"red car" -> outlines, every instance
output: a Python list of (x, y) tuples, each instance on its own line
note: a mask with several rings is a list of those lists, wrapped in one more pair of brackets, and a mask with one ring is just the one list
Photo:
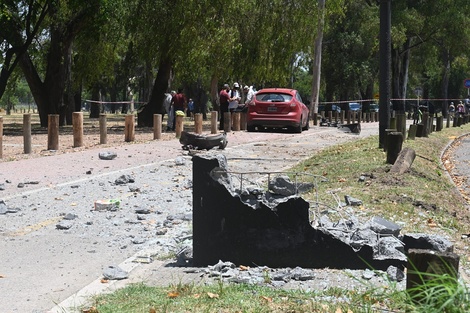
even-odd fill
[(309, 109), (303, 102), (297, 90), (284, 88), (266, 88), (258, 91), (255, 96), (254, 101), (248, 106), (247, 121), (247, 130), (250, 131), (260, 130), (262, 128), (290, 128), (299, 133), (309, 129)]

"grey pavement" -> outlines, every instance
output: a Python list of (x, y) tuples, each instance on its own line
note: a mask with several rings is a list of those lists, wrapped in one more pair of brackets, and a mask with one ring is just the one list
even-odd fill
[[(0, 248), (1, 254), (0, 275), (0, 312), (75, 312), (91, 295), (112, 290), (131, 282), (142, 281), (167, 283), (200, 279), (196, 273), (190, 274), (178, 268), (168, 266), (168, 262), (156, 256), (150, 264), (134, 261), (168, 252), (165, 248), (175, 244), (172, 237), (190, 235), (191, 221), (183, 219), (176, 225), (164, 227), (170, 216), (191, 215), (191, 159), (176, 140), (150, 142), (103, 149), (98, 148), (75, 153), (63, 154), (11, 162), (1, 163), (0, 181), (10, 181), (0, 196), (9, 206), (19, 208), (19, 213), (0, 215)], [(325, 147), (378, 134), (378, 123), (363, 123), (361, 135), (346, 133), (333, 127), (313, 127), (303, 134), (231, 132), (228, 136), (229, 145), (224, 151), (214, 150), (200, 153), (215, 154), (221, 153), (226, 156), (231, 171), (278, 171), (287, 169)], [(110, 265), (117, 265), (130, 273), (129, 279), (101, 283), (103, 269)], [(121, 198), (121, 209), (116, 212), (97, 212), (93, 206), (95, 199)], [(70, 230), (58, 230), (55, 225), (68, 213), (78, 215)], [(135, 177), (134, 191), (127, 185), (122, 186), (114, 184), (115, 179), (124, 174)], [(98, 153), (103, 151), (115, 152), (119, 157), (111, 161), (99, 160)], [(145, 208), (153, 212), (148, 217), (135, 214), (136, 208)], [(163, 235), (155, 235), (159, 230), (169, 231)], [(143, 244), (135, 244), (136, 238), (142, 238)], [(175, 159), (184, 160), (182, 164), (176, 164)], [(26, 183), (23, 188), (18, 188), (18, 183)]]

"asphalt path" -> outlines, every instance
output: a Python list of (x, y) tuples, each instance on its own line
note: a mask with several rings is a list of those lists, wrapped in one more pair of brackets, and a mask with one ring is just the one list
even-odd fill
[[(0, 215), (0, 313), (22, 312), (70, 312), (63, 309), (67, 305), (78, 305), (72, 300), (86, 288), (99, 292), (104, 288), (99, 281), (105, 268), (110, 265), (120, 265), (131, 271), (142, 272), (142, 265), (131, 261), (136, 255), (161, 243), (154, 234), (169, 215), (191, 215), (191, 158), (176, 140), (166, 141), (152, 141), (140, 144), (128, 144), (103, 150), (99, 148), (79, 152), (1, 163), (0, 181), (7, 181), (5, 190), (0, 192), (0, 196), (10, 208), (19, 212)], [(226, 155), (230, 171), (276, 171), (285, 170), (307, 158), (320, 149), (330, 146), (378, 134), (378, 123), (363, 123), (361, 135), (347, 133), (334, 127), (313, 127), (301, 134), (261, 132), (257, 133), (233, 132), (228, 134), (229, 144), (225, 150), (213, 150), (201, 153)], [(119, 197), (122, 206), (115, 212), (94, 210), (94, 201)], [(115, 180), (122, 175), (129, 175), (135, 178), (134, 191), (127, 185), (115, 185)], [(75, 215), (72, 228), (63, 230), (57, 229), (57, 224), (68, 214)], [(119, 157), (110, 161), (99, 160), (98, 153), (103, 151), (115, 152)], [(152, 214), (137, 222), (135, 211), (139, 208), (149, 209)], [(179, 227), (189, 229), (191, 221), (186, 221), (168, 233), (167, 238)], [(156, 263), (147, 270), (166, 270)], [(144, 238), (143, 242), (135, 243), (137, 238)]]

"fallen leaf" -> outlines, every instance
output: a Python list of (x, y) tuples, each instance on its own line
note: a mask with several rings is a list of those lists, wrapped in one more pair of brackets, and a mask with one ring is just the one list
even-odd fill
[(274, 300), (272, 298), (264, 296), (261, 296), (261, 298), (265, 300), (265, 301), (270, 303)]
[(177, 298), (179, 295), (179, 293), (177, 292), (169, 292), (168, 295), (168, 297), (174, 299), (172, 298)]
[(219, 295), (214, 293), (208, 292), (207, 294), (209, 298), (214, 299), (215, 298), (219, 298)]
[(63, 200), (63, 198), (57, 197), (55, 198), (53, 199), (55, 200)]
[(246, 271), (250, 269), (250, 267), (248, 266), (240, 265), (239, 268), (241, 271)]
[(103, 283), (104, 284), (109, 282), (109, 280), (107, 279), (103, 279), (105, 278), (101, 279), (101, 283)]
[(195, 299), (199, 299), (201, 296), (201, 294), (194, 294), (193, 297)]
[(98, 309), (97, 311), (96, 307), (91, 307), (87, 309), (84, 309), (83, 308), (82, 313), (98, 313)]
[(345, 178), (342, 178), (338, 179), (338, 182), (346, 182), (346, 179)]
[(0, 278), (5, 278), (5, 276), (1, 274), (0, 273)]
[(156, 313), (157, 312), (155, 308), (150, 308), (149, 311), (149, 313)]

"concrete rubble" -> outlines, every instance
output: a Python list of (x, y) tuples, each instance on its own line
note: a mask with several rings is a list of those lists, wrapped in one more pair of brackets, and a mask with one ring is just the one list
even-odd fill
[[(193, 159), (193, 261), (195, 266), (207, 266), (221, 260), (229, 261), (239, 265), (255, 265), (272, 267), (337, 268), (390, 270), (389, 277), (400, 281), (407, 259), (405, 250), (416, 245), (430, 249), (448, 249), (451, 245), (449, 241), (441, 237), (409, 234), (404, 236), (400, 234), (401, 226), (380, 217), (375, 217), (362, 224), (355, 216), (351, 215), (338, 221), (331, 221), (327, 215), (321, 215), (315, 225), (309, 219), (309, 204), (301, 196), (301, 191), (312, 189), (313, 185), (294, 184), (287, 176), (280, 175), (268, 182), (268, 188), (240, 184), (231, 177), (224, 155), (208, 157), (196, 155)], [(346, 195), (346, 203), (350, 206), (363, 204), (360, 200)]]

